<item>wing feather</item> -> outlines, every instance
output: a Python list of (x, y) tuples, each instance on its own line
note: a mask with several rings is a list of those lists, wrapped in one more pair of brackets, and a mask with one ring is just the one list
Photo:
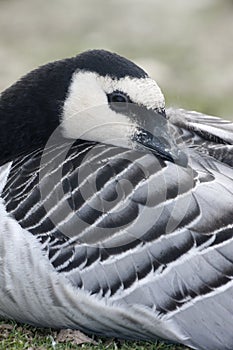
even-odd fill
[[(232, 158), (233, 128), (232, 123), (192, 112), (168, 110), (168, 116), (179, 141), (183, 137), (182, 144), (189, 158), (189, 166), (184, 168), (158, 158), (152, 155), (89, 142), (77, 141), (71, 148), (65, 157), (66, 146), (58, 145), (46, 150), (39, 150), (16, 160), (11, 164), (1, 168), (0, 176), (4, 187), (2, 194), (7, 210), (20, 224), (37, 238), (55, 270), (66, 277), (75, 286), (98, 296), (108, 298), (114, 303), (143, 305), (157, 314), (163, 320), (174, 320), (192, 340), (194, 346), (199, 346), (201, 338), (207, 349), (213, 349), (218, 344), (220, 349), (231, 349), (230, 345), (223, 346), (217, 331), (217, 325), (228, 311), (233, 313), (232, 293), (233, 289), (233, 261), (232, 257), (233, 235), (233, 179)], [(233, 343), (231, 332), (226, 328), (223, 335), (227, 345)], [(213, 315), (213, 308), (216, 308), (218, 314), (213, 321), (207, 322)], [(202, 327), (204, 318), (207, 324)], [(191, 315), (195, 315), (195, 324)]]

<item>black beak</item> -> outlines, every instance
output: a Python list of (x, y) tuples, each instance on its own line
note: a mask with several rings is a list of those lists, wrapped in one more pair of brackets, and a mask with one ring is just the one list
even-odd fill
[(164, 114), (155, 113), (154, 111), (148, 111), (143, 117), (144, 123), (143, 127), (138, 127), (133, 135), (132, 140), (137, 143), (141, 147), (136, 147), (142, 150), (146, 149), (166, 160), (170, 161), (184, 167), (186, 167), (188, 163), (188, 158), (186, 154), (177, 146), (173, 136), (169, 133), (168, 122)]

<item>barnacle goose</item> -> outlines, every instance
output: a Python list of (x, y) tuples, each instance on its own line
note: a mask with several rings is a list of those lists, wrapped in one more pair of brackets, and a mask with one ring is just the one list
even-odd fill
[(215, 117), (176, 109), (165, 110), (164, 97), (158, 85), (140, 68), (125, 58), (103, 50), (92, 50), (71, 58), (47, 64), (31, 72), (1, 94), (0, 101), (0, 193), (0, 316), (44, 327), (77, 328), (88, 333), (131, 339), (163, 339), (184, 344), (194, 349), (233, 349), (233, 205), (233, 124)]

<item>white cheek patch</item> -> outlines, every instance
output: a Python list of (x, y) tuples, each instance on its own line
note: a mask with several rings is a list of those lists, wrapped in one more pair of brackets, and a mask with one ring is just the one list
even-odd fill
[(65, 137), (75, 139), (81, 139), (111, 144), (118, 146), (129, 147), (131, 148), (132, 144), (131, 138), (137, 126), (129, 117), (121, 113), (117, 113), (110, 108), (108, 104), (107, 94), (112, 92), (118, 90), (128, 95), (133, 102), (139, 105), (144, 106), (150, 109), (162, 109), (165, 107), (164, 96), (155, 81), (149, 78), (135, 78), (125, 77), (117, 80), (108, 76), (103, 77), (93, 72), (87, 72), (82, 71), (74, 73), (67, 97), (64, 104), (61, 119), (62, 132)]
[(105, 104), (107, 103), (107, 97), (98, 82), (96, 73), (86, 72), (79, 72), (74, 74), (68, 92), (68, 96), (65, 101), (63, 109), (63, 117), (70, 117), (75, 114), (88, 108), (90, 108)]
[(63, 112), (61, 120), (61, 124), (63, 135), (68, 138), (77, 139), (77, 138), (111, 144), (118, 146), (129, 147), (131, 146), (131, 140), (132, 130), (136, 127), (128, 117), (122, 114), (118, 114), (109, 108), (106, 92), (103, 89), (96, 74), (91, 72), (79, 72), (74, 74), (72, 82), (63, 108)]
[(80, 139), (99, 142), (119, 146), (127, 147), (131, 147), (131, 137), (136, 127), (126, 116), (118, 114), (113, 111), (105, 103), (105, 105), (89, 108), (74, 114), (70, 118), (66, 119), (62, 122), (63, 133), (65, 137), (76, 139)]

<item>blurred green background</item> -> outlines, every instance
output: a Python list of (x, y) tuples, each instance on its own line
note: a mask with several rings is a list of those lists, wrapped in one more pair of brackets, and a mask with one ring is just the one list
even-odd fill
[(37, 66), (53, 60), (74, 55), (81, 51), (92, 48), (105, 48), (119, 53), (133, 60), (143, 67), (159, 84), (165, 94), (167, 106), (182, 107), (228, 118), (233, 118), (233, 100), (231, 95), (233, 87), (233, 1), (227, 0), (116, 0), (0, 0), (0, 90), (4, 89), (25, 73)]

